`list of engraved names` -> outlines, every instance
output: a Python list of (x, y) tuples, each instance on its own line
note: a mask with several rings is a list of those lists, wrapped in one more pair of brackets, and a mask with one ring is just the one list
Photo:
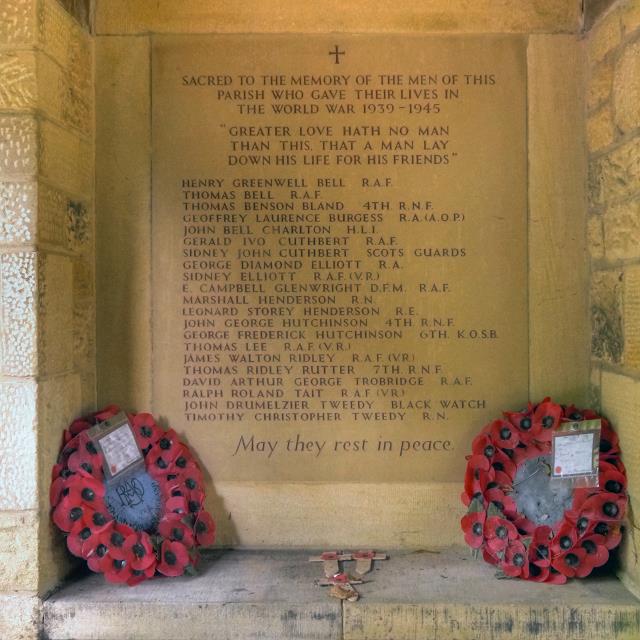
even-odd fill
[(523, 49), (519, 38), (438, 38), (210, 36), (193, 42), (170, 36), (158, 39), (154, 48), (154, 195), (154, 403), (208, 455), (216, 476), (238, 479), (349, 479), (450, 480), (460, 473), (470, 436), (512, 399), (526, 398), (526, 229)]

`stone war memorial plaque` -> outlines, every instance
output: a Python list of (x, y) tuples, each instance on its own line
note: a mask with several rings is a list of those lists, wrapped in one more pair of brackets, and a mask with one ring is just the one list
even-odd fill
[(460, 481), (471, 440), (484, 423), (527, 400), (528, 350), (525, 45), (521, 37), (479, 36), (209, 35), (200, 37), (154, 36), (152, 56), (153, 201), (152, 205), (153, 409), (187, 437), (214, 480), (359, 481)]

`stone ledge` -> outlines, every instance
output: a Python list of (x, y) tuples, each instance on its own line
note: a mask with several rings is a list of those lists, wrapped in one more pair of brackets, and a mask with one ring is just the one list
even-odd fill
[(508, 580), (495, 580), (493, 568), (469, 557), (468, 550), (457, 548), (436, 553), (394, 553), (387, 562), (380, 562), (361, 589), (361, 601), (344, 605), (329, 598), (325, 590), (312, 584), (321, 573), (320, 566), (307, 563), (307, 551), (236, 551), (211, 554), (204, 561), (199, 578), (157, 579), (133, 589), (106, 584), (101, 576), (87, 576), (59, 591), (44, 604), (44, 635), (49, 640), (149, 640), (262, 639), (443, 640), (500, 640), (508, 638), (552, 638), (556, 640), (629, 640), (640, 637), (640, 603), (613, 577), (597, 577), (561, 586), (540, 585)]

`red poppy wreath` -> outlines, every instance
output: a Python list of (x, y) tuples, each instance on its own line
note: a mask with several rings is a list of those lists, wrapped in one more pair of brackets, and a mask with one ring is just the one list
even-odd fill
[(66, 534), (67, 546), (71, 553), (86, 560), (91, 571), (104, 574), (107, 581), (135, 585), (155, 575), (176, 576), (192, 572), (198, 560), (198, 547), (212, 545), (215, 535), (215, 523), (203, 506), (205, 496), (202, 474), (189, 449), (172, 429), (165, 431), (157, 425), (153, 417), (145, 412), (128, 416), (136, 442), (144, 457), (144, 466), (135, 476), (127, 478), (125, 485), (105, 482), (103, 456), (87, 433), (90, 428), (118, 414), (119, 407), (110, 406), (101, 411), (76, 420), (65, 430), (63, 444), (56, 464), (53, 468), (50, 495), (53, 522)]
[[(609, 553), (621, 543), (621, 526), (628, 502), (625, 469), (621, 459), (618, 438), (607, 421), (590, 410), (581, 410), (573, 406), (560, 406), (546, 397), (540, 404), (529, 404), (524, 411), (503, 413), (504, 417), (489, 423), (473, 441), (465, 476), (465, 488), (461, 497), (468, 510), (461, 523), (467, 545), (482, 553), (485, 561), (498, 567), (500, 576), (561, 584), (574, 577), (583, 578), (608, 561)], [(553, 431), (560, 431), (562, 423), (601, 419), (597, 487), (577, 488), (561, 482), (558, 489), (550, 491), (549, 464)], [(535, 483), (525, 491), (521, 488), (525, 481)]]

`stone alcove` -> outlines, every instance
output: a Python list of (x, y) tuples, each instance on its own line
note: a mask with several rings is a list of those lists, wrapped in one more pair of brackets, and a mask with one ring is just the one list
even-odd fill
[[(521, 34), (527, 49), (529, 188), (529, 396), (552, 392), (558, 399), (600, 405), (621, 433), (633, 497), (639, 484), (634, 419), (640, 407), (640, 207), (639, 64), (640, 8), (635, 0), (587, 4), (586, 17), (578, 2), (557, 0), (534, 3), (431, 3), (351, 3), (346, 7), (329, 3), (303, 9), (288, 3), (255, 2), (236, 7), (229, 3), (100, 0), (90, 9), (89, 3), (48, 0), (6, 0), (0, 10), (0, 241), (2, 424), (0, 521), (5, 534), (0, 545), (2, 607), (0, 630), (2, 637), (34, 637), (42, 622), (42, 597), (58, 585), (71, 567), (48, 520), (48, 473), (57, 450), (61, 430), (71, 418), (106, 401), (141, 410), (151, 405), (150, 264), (150, 54), (153, 34), (330, 32)], [(354, 517), (337, 523), (328, 519), (335, 492), (333, 483), (216, 483), (221, 544), (256, 548), (367, 544), (380, 547), (433, 548), (459, 536), (456, 483), (348, 484), (341, 487), (341, 505)], [(624, 548), (621, 576), (630, 589), (637, 591), (638, 572), (632, 543)], [(114, 262), (115, 250), (125, 257)]]

